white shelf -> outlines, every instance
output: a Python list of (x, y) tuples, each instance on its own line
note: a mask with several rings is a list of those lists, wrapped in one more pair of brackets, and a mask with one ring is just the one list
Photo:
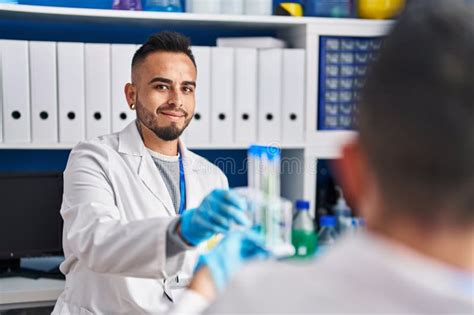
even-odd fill
[(25, 143), (0, 143), (0, 150), (14, 150), (18, 149), (23, 150), (37, 150), (41, 149), (50, 150), (61, 150), (70, 149), (75, 145), (71, 144), (63, 144), (55, 143), (47, 144)]
[(0, 309), (7, 309), (19, 304), (24, 304), (23, 307), (34, 302), (49, 302), (49, 304), (54, 304), (54, 303), (64, 289), (64, 280), (47, 279), (43, 278), (36, 279), (32, 279), (17, 277), (10, 278), (6, 278), (0, 279)]
[[(337, 157), (338, 149), (346, 142), (357, 135), (357, 133), (352, 131), (318, 131), (311, 141), (299, 143), (279, 143), (275, 142), (269, 143), (264, 143), (254, 142), (263, 145), (270, 145), (278, 147), (282, 149), (303, 149), (307, 151), (309, 155), (317, 155), (322, 154), (328, 158)], [(36, 150), (40, 149), (49, 150), (68, 150), (73, 148), (76, 144), (66, 143), (0, 143), (0, 151), (9, 149), (13, 150), (17, 149), (22, 150)], [(250, 144), (186, 144), (189, 149), (208, 150), (238, 150), (247, 149)]]
[(173, 22), (180, 22), (180, 24), (205, 24), (209, 25), (224, 24), (234, 24), (238, 23), (240, 27), (254, 28), (260, 26), (272, 26), (283, 27), (289, 25), (302, 25), (306, 23), (306, 19), (280, 16), (261, 16), (239, 15), (203, 14), (183, 13), (138, 11), (116, 10), (92, 9), (74, 8), (26, 5), (4, 4), (0, 4), (0, 14), (4, 16), (8, 14), (12, 16), (17, 15), (22, 15), (31, 18), (44, 16), (51, 17), (78, 17), (87, 20), (91, 20), (102, 21), (112, 19), (116, 19), (134, 21), (138, 20), (147, 21), (154, 21), (159, 20)]
[(166, 23), (178, 23), (181, 25), (204, 25), (215, 26), (236, 25), (240, 28), (248, 28), (257, 29), (261, 27), (278, 29), (294, 26), (300, 26), (323, 23), (327, 25), (341, 26), (383, 24), (391, 22), (359, 19), (335, 18), (299, 17), (277, 16), (235, 15), (213, 14), (205, 14), (161, 12), (115, 10), (74, 8), (7, 4), (0, 4), (0, 17), (15, 17), (31, 19), (40, 18), (52, 18), (56, 17), (77, 18), (86, 22), (96, 21), (104, 22), (115, 20), (135, 22), (138, 20), (155, 24), (157, 20)]

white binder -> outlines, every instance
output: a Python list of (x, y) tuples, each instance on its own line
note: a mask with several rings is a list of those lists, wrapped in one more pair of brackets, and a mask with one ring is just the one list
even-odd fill
[(214, 144), (229, 144), (233, 143), (234, 120), (233, 116), (234, 102), (234, 48), (228, 48), (212, 47), (211, 50), (211, 133), (211, 142)]
[(257, 117), (257, 95), (258, 83), (257, 78), (258, 70), (257, 65), (258, 57), (258, 53), (257, 49), (251, 48), (237, 48), (235, 51), (235, 137), (236, 143), (247, 145), (256, 141)]
[(186, 140), (188, 145), (196, 145), (209, 144), (210, 142), (211, 116), (210, 105), (211, 66), (211, 47), (192, 47), (193, 54), (197, 65), (197, 87), (195, 92), (196, 102), (195, 114), (190, 124), (185, 132), (186, 134)]
[(135, 44), (111, 44), (111, 80), (112, 102), (112, 108), (111, 112), (112, 116), (112, 132), (116, 132), (120, 131), (136, 118), (136, 113), (130, 110), (126, 98), (124, 91), (124, 86), (131, 81), (131, 64), (133, 56), (137, 48)]
[(73, 144), (85, 139), (85, 102), (84, 79), (84, 43), (57, 42), (58, 74), (59, 118), (59, 141), (62, 143), (69, 143)]
[(86, 123), (86, 138), (91, 139), (101, 135), (109, 134), (111, 131), (111, 88), (110, 79), (111, 75), (110, 62), (110, 44), (97, 44), (87, 43), (85, 46), (85, 85)]
[(303, 143), (304, 127), (304, 117), (305, 91), (305, 49), (284, 49), (283, 54), (283, 68), (282, 109), (282, 120), (283, 124), (282, 133), (282, 141), (285, 143)]
[(283, 49), (268, 49), (266, 50), (259, 50), (259, 58), (258, 63), (259, 73), (258, 112), (258, 138), (260, 143), (267, 145), (271, 144), (276, 145), (280, 144), (281, 140), (281, 100), (282, 78), (282, 67)]
[(58, 143), (58, 112), (57, 89), (57, 73), (56, 42), (32, 41), (29, 43), (31, 86), (31, 109), (32, 143)]
[(2, 56), (1, 69), (3, 101), (3, 141), (6, 143), (27, 143), (31, 141), (30, 106), (29, 72), (28, 45), (28, 41), (6, 40), (2, 40), (1, 43)]

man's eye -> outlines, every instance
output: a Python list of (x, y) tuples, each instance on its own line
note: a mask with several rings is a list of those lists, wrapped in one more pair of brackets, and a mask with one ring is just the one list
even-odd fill
[(192, 93), (193, 92), (193, 88), (191, 87), (184, 87), (183, 90), (185, 93)]
[(156, 88), (158, 90), (167, 90), (168, 88), (168, 86), (164, 85), (157, 85)]

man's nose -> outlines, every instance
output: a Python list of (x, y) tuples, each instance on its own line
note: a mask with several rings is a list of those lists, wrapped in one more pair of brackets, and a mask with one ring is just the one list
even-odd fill
[(174, 105), (178, 108), (182, 107), (183, 105), (182, 100), (182, 96), (179, 90), (172, 90), (170, 94), (170, 96), (168, 102), (169, 105)]

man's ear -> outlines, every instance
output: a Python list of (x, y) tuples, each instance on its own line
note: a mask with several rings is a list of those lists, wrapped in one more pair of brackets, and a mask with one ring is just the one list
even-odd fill
[(136, 87), (135, 85), (131, 83), (127, 83), (124, 88), (124, 91), (127, 102), (129, 107), (136, 104)]
[(367, 188), (366, 166), (366, 162), (362, 153), (359, 141), (355, 138), (343, 146), (341, 159), (336, 160), (333, 164), (333, 168), (338, 182), (341, 186), (343, 190), (345, 198), (349, 206), (353, 209), (360, 209), (363, 197)]

